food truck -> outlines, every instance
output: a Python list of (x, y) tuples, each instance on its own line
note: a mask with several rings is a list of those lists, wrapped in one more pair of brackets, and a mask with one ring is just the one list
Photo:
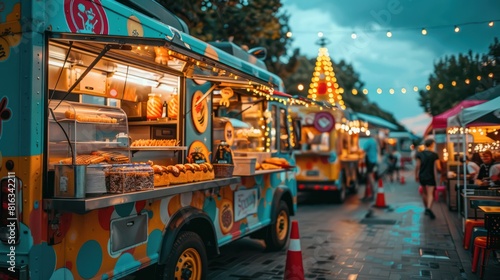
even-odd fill
[(73, 0), (47, 1), (12, 0), (2, 2), (0, 12), (0, 79), (3, 86), (0, 96), (0, 172), (1, 178), (0, 279), (118, 279), (155, 264), (160, 279), (206, 279), (208, 257), (218, 255), (220, 247), (245, 236), (263, 239), (268, 249), (281, 250), (288, 240), (290, 217), (296, 213), (296, 186), (292, 148), (295, 138), (285, 96), (274, 96), (274, 91), (282, 91), (283, 85), (279, 77), (267, 71), (260, 60), (230, 43), (209, 44), (189, 36), (186, 25), (154, 1)]
[(296, 178), (299, 191), (334, 192), (334, 202), (341, 203), (345, 200), (347, 194), (356, 192), (358, 185), (358, 164), (363, 155), (358, 143), (358, 134), (366, 129), (363, 122), (350, 118), (348, 112), (324, 101), (317, 101), (302, 97), (298, 97), (293, 100), (295, 106), (292, 106), (293, 118), (300, 123), (300, 140), (295, 147), (294, 151), (297, 168)]

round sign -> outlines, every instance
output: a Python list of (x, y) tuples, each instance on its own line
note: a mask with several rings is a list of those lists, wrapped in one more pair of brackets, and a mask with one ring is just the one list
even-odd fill
[(105, 34), (108, 34), (109, 26), (107, 16), (100, 0), (86, 1), (88, 0), (64, 0), (64, 8), (66, 21), (70, 30), (75, 33)]
[(191, 163), (197, 163), (210, 162), (210, 153), (205, 145), (202, 141), (196, 140), (194, 141), (193, 141), (189, 148), (188, 153), (188, 161)]
[(192, 120), (196, 129), (200, 133), (204, 133), (208, 125), (208, 120), (209, 114), (208, 103), (206, 98), (199, 102), (203, 97), (203, 93), (200, 91), (196, 91), (192, 98), (191, 108), (192, 116)]
[(330, 113), (326, 112), (320, 112), (315, 115), (315, 116), (313, 124), (316, 129), (321, 133), (325, 132), (329, 132), (333, 129), (335, 124), (335, 120), (333, 116)]

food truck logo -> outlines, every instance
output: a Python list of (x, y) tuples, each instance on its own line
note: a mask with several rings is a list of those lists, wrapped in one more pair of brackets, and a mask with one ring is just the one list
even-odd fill
[(8, 121), (11, 117), (12, 113), (10, 109), (8, 108), (7, 107), (8, 100), (7, 97), (3, 97), (0, 102), (0, 139), (2, 135), (2, 125), (3, 121)]
[(95, 0), (91, 1), (87, 0), (65, 0), (64, 5), (66, 20), (68, 26), (72, 32), (79, 33), (108, 34), (108, 28), (109, 26), (107, 16), (100, 0)]

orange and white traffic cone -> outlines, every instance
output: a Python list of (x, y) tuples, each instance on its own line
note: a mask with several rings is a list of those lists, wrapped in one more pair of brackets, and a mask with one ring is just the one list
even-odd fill
[(382, 179), (380, 178), (378, 182), (377, 198), (374, 207), (382, 208), (386, 208), (388, 207), (385, 203), (385, 196), (384, 192), (383, 183)]
[(405, 184), (405, 178), (406, 177), (402, 176), (400, 178), (400, 184)]
[(286, 265), (284, 276), (284, 280), (304, 280), (304, 273), (302, 255), (301, 250), (299, 233), (298, 226), (298, 221), (292, 221), (289, 246), (287, 254)]

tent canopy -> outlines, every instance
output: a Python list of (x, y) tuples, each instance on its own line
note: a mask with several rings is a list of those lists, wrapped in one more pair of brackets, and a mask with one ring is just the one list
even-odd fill
[(433, 117), (431, 123), (432, 129), (445, 129), (447, 126), (447, 122), (448, 118), (452, 117), (460, 112), (462, 108), (467, 108), (475, 106), (483, 103), (487, 101), (488, 100), (463, 100), (458, 104), (450, 109), (440, 114)]
[(465, 99), (468, 100), (491, 100), (499, 96), (500, 96), (500, 85), (493, 87), (488, 89), (481, 92), (479, 92)]
[(489, 101), (476, 106), (464, 109), (448, 119), (448, 127), (468, 126), (473, 125), (481, 126), (488, 125), (496, 125), (500, 124), (500, 97), (498, 97)]
[(359, 113), (355, 113), (358, 115), (359, 119), (363, 120), (369, 123), (370, 126), (373, 126), (379, 128), (385, 128), (391, 130), (398, 130), (398, 126), (386, 120), (376, 116), (361, 113), (357, 112)]

